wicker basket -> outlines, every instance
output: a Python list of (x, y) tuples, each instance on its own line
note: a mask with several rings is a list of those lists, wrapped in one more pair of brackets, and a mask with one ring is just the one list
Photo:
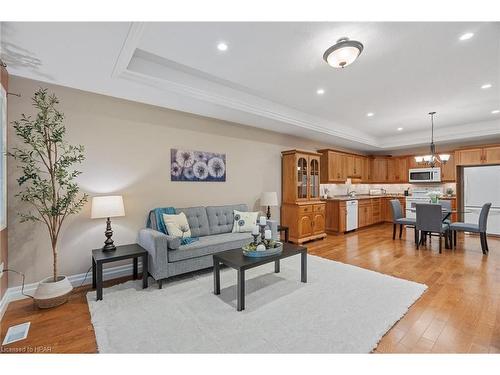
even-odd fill
[(69, 297), (71, 293), (71, 291), (61, 296), (45, 299), (39, 299), (35, 298), (34, 300), (38, 308), (42, 308), (43, 309), (56, 307), (63, 304), (67, 302)]

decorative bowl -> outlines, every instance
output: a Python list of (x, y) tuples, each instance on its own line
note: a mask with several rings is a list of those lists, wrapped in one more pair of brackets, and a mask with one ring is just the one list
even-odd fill
[(276, 247), (267, 249), (264, 251), (257, 251), (255, 250), (255, 246), (253, 244), (249, 244), (242, 246), (243, 254), (248, 257), (252, 257), (256, 258), (277, 255), (281, 253), (283, 249), (283, 244), (280, 242), (275, 242), (274, 245)]

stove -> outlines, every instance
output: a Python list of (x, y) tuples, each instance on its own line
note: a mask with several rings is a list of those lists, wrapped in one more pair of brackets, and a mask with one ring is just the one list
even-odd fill
[[(412, 190), (412, 195), (406, 197), (406, 208), (416, 208), (416, 204), (431, 203), (431, 200), (427, 193), (431, 192), (442, 193), (442, 189), (432, 188), (416, 190)], [(406, 213), (406, 217), (416, 219), (416, 212), (412, 212), (407, 210)]]

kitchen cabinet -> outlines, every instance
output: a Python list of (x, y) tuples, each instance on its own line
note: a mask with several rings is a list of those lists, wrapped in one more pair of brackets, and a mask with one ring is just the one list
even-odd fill
[(325, 203), (320, 200), (319, 191), (321, 176), (321, 155), (317, 153), (313, 152), (298, 150), (282, 151), (282, 193), (281, 220), (282, 225), (289, 227), (289, 240), (296, 243), (301, 243), (310, 240), (325, 237)]
[(352, 178), (357, 178), (361, 179), (362, 175), (363, 167), (363, 158), (364, 157), (347, 154), (348, 155), (344, 155), (345, 167), (345, 172), (347, 177)]
[(372, 182), (380, 183), (384, 183), (388, 182), (388, 165), (387, 158), (385, 157), (374, 157), (371, 161), (372, 175)]
[(456, 160), (456, 164), (461, 166), (474, 165), (482, 164), (483, 158), (483, 148), (473, 148), (475, 149), (459, 150), (455, 152)]
[(405, 157), (398, 157), (394, 159), (394, 165), (395, 163), (394, 169), (395, 173), (394, 177), (395, 177), (393, 181), (397, 183), (403, 183), (408, 182), (408, 159), (405, 155)]
[(500, 164), (500, 146), (490, 146), (492, 147), (487, 147), (483, 149), (483, 153), (484, 157), (483, 158), (483, 162), (486, 164)]
[(362, 174), (361, 180), (362, 178), (362, 182), (368, 183), (372, 181), (372, 177), (370, 165), (370, 158), (366, 157), (364, 157), (362, 161), (362, 165), (363, 169)]
[(364, 199), (358, 201), (358, 227), (361, 228), (372, 224), (373, 223), (372, 214), (372, 210), (371, 199)]
[(441, 181), (444, 182), (455, 182), (456, 180), (456, 172), (455, 157), (454, 153), (450, 153), (450, 157), (448, 161), (446, 163), (442, 164), (441, 165)]
[(320, 154), (321, 183), (344, 183), (347, 177), (346, 169), (347, 165), (346, 160), (346, 155), (340, 152), (329, 150), (319, 150)]

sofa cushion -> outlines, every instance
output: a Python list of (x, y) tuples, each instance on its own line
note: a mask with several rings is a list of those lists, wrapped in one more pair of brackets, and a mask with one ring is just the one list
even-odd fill
[(185, 245), (181, 245), (178, 249), (168, 251), (168, 262), (174, 262), (209, 255), (219, 252), (238, 248), (252, 241), (252, 237), (250, 233), (225, 233), (223, 234), (212, 235), (199, 238), (199, 241)]
[(212, 235), (215, 234), (228, 233), (232, 231), (234, 222), (234, 210), (241, 211), (248, 211), (248, 208), (246, 204), (236, 204), (238, 205), (214, 206), (210, 206), (206, 207), (206, 210), (208, 218), (210, 234)]
[(186, 215), (189, 225), (191, 232), (191, 237), (201, 237), (206, 236), (210, 234), (209, 229), (209, 223), (205, 207), (189, 207), (187, 208), (176, 208), (176, 213), (178, 214), (182, 212)]

